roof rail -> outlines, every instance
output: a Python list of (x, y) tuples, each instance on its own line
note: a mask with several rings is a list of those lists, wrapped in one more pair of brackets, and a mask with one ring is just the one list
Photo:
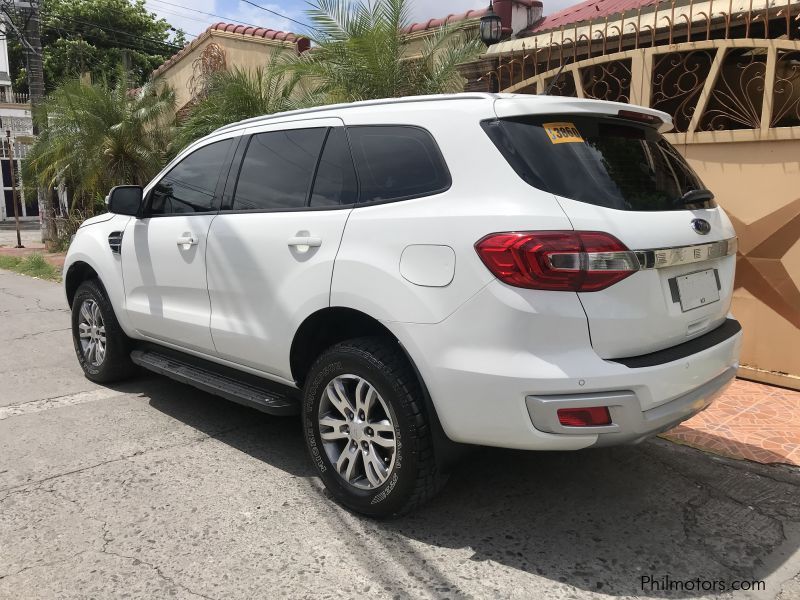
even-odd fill
[(273, 120), (279, 118), (359, 107), (409, 103), (422, 102), (431, 102), (453, 100), (465, 100), (494, 99), (497, 95), (489, 93), (479, 92), (475, 93), (465, 93), (402, 97), (360, 101), (348, 103), (342, 103), (275, 113), (246, 119), (226, 125), (217, 129), (213, 133), (223, 132), (253, 123)]

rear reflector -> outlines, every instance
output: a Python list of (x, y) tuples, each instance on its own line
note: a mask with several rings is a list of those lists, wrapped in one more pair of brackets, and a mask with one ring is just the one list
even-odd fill
[(614, 236), (604, 232), (580, 231), (539, 231), (535, 232), (511, 232), (490, 234), (476, 243), (475, 248), (485, 265), (498, 279), (512, 286), (543, 290), (589, 292), (602, 290), (633, 274), (641, 268), (636, 255)]
[(607, 407), (569, 408), (558, 409), (557, 413), (560, 424), (564, 426), (577, 427), (600, 426), (611, 424), (611, 419), (609, 411)]

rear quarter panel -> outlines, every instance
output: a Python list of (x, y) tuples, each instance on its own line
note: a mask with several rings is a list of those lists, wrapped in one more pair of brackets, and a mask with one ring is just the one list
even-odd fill
[[(384, 106), (378, 111), (368, 109), (344, 116), (346, 125), (399, 124), (422, 127), (433, 135), (448, 167), (452, 181), (451, 187), (443, 193), (421, 198), (356, 207), (351, 213), (335, 263), (331, 292), (331, 305), (355, 308), (380, 320), (414, 323), (438, 323), (495, 278), (478, 258), (473, 244), (492, 232), (531, 229), (569, 229), (570, 224), (554, 197), (530, 187), (518, 177), (497, 150), (480, 125), (481, 120), (494, 117), (490, 103), (460, 101), (452, 106), (437, 102), (413, 108)], [(401, 258), (407, 247), (416, 245), (449, 246), (455, 255), (453, 275), (449, 283), (441, 285), (447, 278), (441, 276), (439, 285), (418, 285), (403, 277)]]

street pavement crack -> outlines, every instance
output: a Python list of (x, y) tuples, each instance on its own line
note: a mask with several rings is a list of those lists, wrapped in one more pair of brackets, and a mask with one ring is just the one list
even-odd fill
[(219, 599), (198, 592), (179, 582), (172, 577), (165, 574), (160, 566), (149, 562), (138, 557), (123, 554), (109, 550), (104, 546), (100, 553), (132, 561), (135, 565), (142, 564), (151, 569), (162, 579), (173, 586), (197, 597), (207, 600), (217, 600)]
[(44, 483), (79, 474), (96, 468), (142, 456), (155, 452), (193, 445), (207, 441), (243, 428), (243, 426), (237, 426), (224, 429), (214, 433), (201, 436), (184, 442), (156, 447), (145, 450), (140, 450), (128, 455), (111, 459), (83, 467), (63, 473), (57, 474), (38, 480), (6, 488), (0, 489), (0, 493), (8, 492), (0, 501), (1, 502), (14, 493), (21, 493), (31, 486), (35, 487), (40, 486)]
[[(730, 495), (725, 489), (707, 482), (701, 482), (696, 480), (682, 471), (675, 465), (664, 460), (651, 451), (645, 450), (648, 455), (667, 469), (689, 482), (702, 489), (706, 487), (711, 495), (718, 498), (723, 498), (739, 506), (755, 512), (766, 519), (774, 521), (780, 521), (774, 516), (766, 513), (758, 506), (746, 503)], [(781, 484), (790, 484), (792, 483), (765, 476), (760, 472), (753, 473), (759, 477), (764, 477)], [(726, 462), (725, 466), (735, 468), (733, 464)], [(702, 450), (692, 449), (693, 451), (702, 453)], [(788, 515), (780, 515), (790, 517)]]
[(71, 555), (60, 559), (44, 563), (29, 565), (18, 570), (18, 571), (6, 574), (0, 575), (0, 580), (2, 580), (11, 577), (17, 576), (27, 571), (38, 568), (48, 567), (72, 560), (83, 554), (91, 551), (89, 550), (82, 550)]
[[(39, 311), (44, 312), (69, 312), (68, 308), (54, 308), (42, 306), (42, 299), (40, 298), (17, 294), (11, 291), (7, 288), (0, 288), (0, 293), (1, 293), (16, 299), (28, 301), (33, 300), (34, 303)], [(25, 310), (22, 312), (37, 312), (35, 311)], [(6, 313), (11, 311), (2, 311)]]
[(69, 328), (61, 328), (55, 329), (36, 332), (28, 333), (18, 337), (11, 338), (5, 341), (9, 342), (30, 339), (37, 336), (46, 334), (66, 331), (70, 331), (72, 329), (68, 327)]
[(713, 499), (724, 499), (736, 505), (759, 515), (777, 526), (780, 534), (780, 541), (768, 546), (770, 553), (785, 542), (787, 538), (784, 523), (779, 519), (762, 511), (760, 507), (746, 503), (730, 495), (723, 489), (707, 482), (702, 482), (690, 477), (675, 466), (659, 457), (652, 452), (646, 451), (649, 456), (664, 468), (697, 487), (702, 495), (698, 498), (689, 499), (684, 506), (682, 514), (682, 521), (683, 531), (687, 544), (699, 545), (718, 563), (734, 573), (737, 571), (737, 566), (729, 564), (725, 559), (717, 554), (713, 548), (696, 535), (692, 536), (690, 532), (696, 529), (697, 521), (695, 514), (701, 508)]

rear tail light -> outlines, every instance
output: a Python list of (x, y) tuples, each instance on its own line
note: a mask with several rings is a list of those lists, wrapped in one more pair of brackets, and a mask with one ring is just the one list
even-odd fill
[(564, 426), (577, 427), (602, 426), (611, 424), (611, 419), (608, 407), (604, 406), (600, 407), (572, 408), (566, 408), (558, 409), (557, 412), (559, 423)]
[(539, 231), (535, 232), (514, 232), (490, 234), (476, 243), (475, 248), (485, 265), (498, 279), (512, 286), (543, 290), (590, 292), (605, 289), (638, 271), (640, 266), (636, 255), (614, 236), (601, 232), (569, 231)]

